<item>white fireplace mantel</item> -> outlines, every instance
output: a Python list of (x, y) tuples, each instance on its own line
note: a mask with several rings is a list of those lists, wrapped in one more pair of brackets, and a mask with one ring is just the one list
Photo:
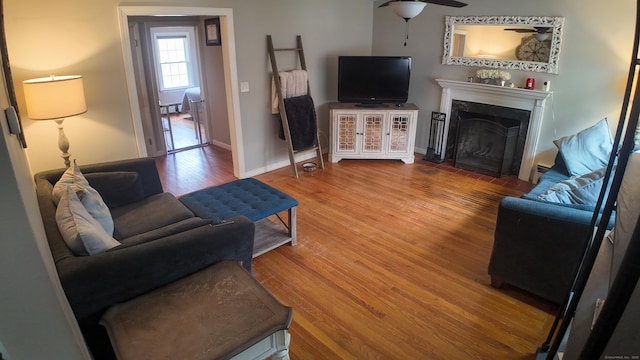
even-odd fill
[(531, 181), (533, 174), (534, 164), (541, 126), (543, 119), (545, 102), (552, 92), (505, 87), (493, 85), (441, 79), (435, 79), (442, 88), (442, 94), (440, 108), (440, 112), (445, 113), (444, 136), (440, 149), (441, 161), (446, 155), (446, 150), (452, 103), (453, 100), (474, 102), (530, 111), (529, 127), (527, 133), (520, 170), (518, 176), (520, 180)]

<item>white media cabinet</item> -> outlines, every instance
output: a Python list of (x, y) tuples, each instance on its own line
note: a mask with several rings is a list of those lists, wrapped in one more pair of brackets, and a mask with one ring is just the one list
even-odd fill
[(408, 164), (414, 163), (414, 150), (418, 112), (418, 106), (408, 103), (397, 106), (393, 104), (387, 104), (377, 107), (364, 107), (349, 103), (330, 103), (330, 138), (329, 161), (334, 163), (344, 159), (398, 159)]

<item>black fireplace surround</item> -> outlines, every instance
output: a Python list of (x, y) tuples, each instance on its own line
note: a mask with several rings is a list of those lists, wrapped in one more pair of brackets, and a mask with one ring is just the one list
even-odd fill
[(448, 134), (446, 157), (454, 162), (453, 166), (495, 177), (499, 177), (518, 174), (522, 158), (531, 114), (530, 110), (524, 110), (493, 105), (457, 100), (453, 100), (452, 104)]

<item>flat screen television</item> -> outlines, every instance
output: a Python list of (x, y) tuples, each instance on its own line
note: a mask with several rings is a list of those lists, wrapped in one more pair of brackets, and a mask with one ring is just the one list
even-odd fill
[(406, 103), (408, 98), (411, 64), (411, 57), (407, 56), (338, 56), (338, 101), (346, 103), (357, 103), (363, 105), (378, 105), (387, 103), (400, 104)]

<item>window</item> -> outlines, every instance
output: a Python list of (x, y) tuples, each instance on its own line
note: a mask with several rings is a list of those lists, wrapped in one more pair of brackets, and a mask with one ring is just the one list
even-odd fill
[(150, 29), (153, 45), (154, 59), (159, 90), (162, 92), (169, 92), (190, 87), (198, 86), (198, 69), (195, 39), (195, 28), (191, 27), (159, 27)]
[(158, 36), (156, 39), (158, 51), (162, 85), (162, 89), (170, 89), (190, 86), (190, 78), (188, 69), (187, 42), (186, 36), (173, 37)]

